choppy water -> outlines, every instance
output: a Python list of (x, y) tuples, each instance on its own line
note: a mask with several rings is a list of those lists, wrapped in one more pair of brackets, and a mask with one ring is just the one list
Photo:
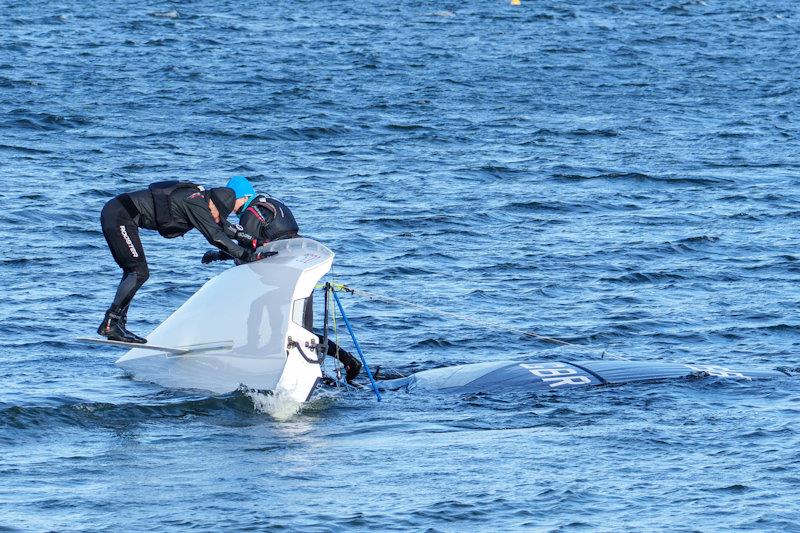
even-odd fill
[[(94, 332), (119, 277), (98, 227), (99, 209), (110, 196), (162, 179), (185, 178), (218, 185), (236, 172), (255, 176), (259, 187), (291, 204), (303, 230), (335, 250), (338, 279), (362, 288), (591, 345), (578, 351), (584, 358), (607, 350), (634, 359), (775, 367), (800, 365), (798, 96), (800, 16), (796, 2), (695, 1), (507, 2), (195, 2), (0, 2), (0, 441), (0, 530), (372, 530), (800, 529), (800, 380), (752, 382), (691, 381), (575, 391), (565, 394), (452, 396), (388, 394), (381, 405), (366, 395), (321, 399), (283, 422), (266, 413), (265, 398), (236, 393), (218, 398), (172, 391), (128, 379), (113, 363), (116, 351), (78, 346), (69, 339)], [(346, 302), (371, 362), (410, 370), (501, 358), (568, 359), (573, 352), (393, 306), (350, 298)], [(174, 241), (144, 236), (153, 274), (131, 309), (132, 330), (147, 333), (221, 267), (198, 264), (206, 243), (196, 234)]]

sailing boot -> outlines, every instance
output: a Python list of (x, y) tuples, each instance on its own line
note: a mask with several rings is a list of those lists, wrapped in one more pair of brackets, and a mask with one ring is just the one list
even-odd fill
[(124, 330), (120, 325), (120, 315), (109, 308), (106, 312), (103, 320), (97, 331), (99, 335), (106, 337), (110, 340), (128, 342)]
[(147, 341), (127, 331), (124, 327), (124, 323), (121, 323), (121, 315), (113, 310), (107, 310), (103, 321), (98, 329), (98, 334), (107, 338), (110, 340), (135, 343), (143, 343)]
[(139, 336), (127, 329), (126, 325), (127, 323), (127, 316), (128, 308), (126, 307), (122, 312), (119, 320), (119, 324), (124, 332), (125, 336), (130, 340), (126, 341), (136, 343), (144, 344), (148, 341), (144, 338)]

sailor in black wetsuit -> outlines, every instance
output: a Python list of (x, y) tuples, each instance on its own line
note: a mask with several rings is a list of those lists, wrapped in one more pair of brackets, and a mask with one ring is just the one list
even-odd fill
[[(258, 195), (250, 182), (243, 176), (235, 176), (229, 180), (226, 186), (234, 190), (237, 198), (246, 198), (240, 209), (235, 210), (239, 218), (239, 225), (224, 224), (226, 234), (241, 245), (255, 252), (259, 247), (273, 241), (298, 237), (299, 227), (291, 211), (283, 202), (265, 195)], [(345, 368), (347, 382), (351, 381), (361, 372), (362, 364), (348, 352), (339, 347), (329, 338), (327, 354), (341, 361)], [(237, 259), (223, 250), (209, 250), (203, 256), (202, 263), (206, 264), (213, 261)], [(307, 329), (311, 330), (312, 317), (308, 316)]]
[(114, 258), (124, 272), (112, 304), (98, 329), (99, 334), (111, 340), (140, 343), (146, 343), (145, 339), (134, 334), (126, 329), (127, 312), (134, 295), (149, 277), (149, 270), (139, 235), (139, 229), (157, 230), (164, 238), (176, 238), (196, 227), (210, 243), (241, 262), (255, 260), (260, 257), (253, 249), (241, 246), (225, 234), (222, 225), (231, 211), (238, 209), (246, 202), (246, 198), (237, 198), (235, 192), (227, 187), (205, 190), (200, 186), (187, 182), (170, 181), (151, 184), (147, 189), (122, 194), (107, 202), (101, 213), (101, 224), (103, 233)]
[[(297, 237), (299, 230), (297, 223), (290, 209), (283, 203), (276, 199), (263, 195), (258, 195), (245, 177), (238, 176), (231, 179), (226, 186), (234, 190), (237, 197), (243, 197), (247, 199), (236, 212), (239, 217), (239, 225), (224, 224), (224, 229), (227, 236), (237, 241), (240, 245), (252, 250), (276, 240), (288, 239)], [(230, 260), (231, 256), (223, 251), (213, 250), (207, 252), (203, 257), (203, 263), (221, 260)]]

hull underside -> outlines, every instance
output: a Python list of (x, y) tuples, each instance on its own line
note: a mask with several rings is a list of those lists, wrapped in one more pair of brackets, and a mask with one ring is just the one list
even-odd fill
[[(153, 382), (168, 388), (198, 389), (219, 393), (231, 392), (243, 385), (249, 388), (283, 393), (298, 401), (306, 401), (322, 374), (319, 361), (313, 358), (317, 337), (305, 320), (311, 313), (311, 295), (317, 282), (331, 268), (333, 253), (318, 242), (304, 237), (272, 242), (263, 250), (277, 252), (274, 256), (252, 263), (231, 267), (208, 280), (200, 289), (147, 336), (148, 347), (135, 346), (117, 361), (117, 365), (139, 380)], [(301, 352), (302, 347), (313, 355), (311, 360)]]
[(256, 360), (211, 354), (182, 356), (155, 354), (132, 359), (117, 364), (138, 380), (157, 383), (167, 388), (198, 389), (218, 393), (226, 393), (237, 389), (243, 385), (249, 388), (264, 390), (271, 390), (275, 388), (283, 372), (284, 365), (282, 360)]

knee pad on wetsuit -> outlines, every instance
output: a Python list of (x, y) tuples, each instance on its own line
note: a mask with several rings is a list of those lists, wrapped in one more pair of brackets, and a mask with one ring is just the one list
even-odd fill
[(134, 276), (136, 286), (138, 287), (145, 283), (149, 277), (149, 269), (146, 263), (137, 263), (135, 266), (125, 269), (125, 276)]
[(138, 283), (141, 284), (145, 283), (149, 277), (149, 269), (146, 263), (138, 264), (134, 267), (134, 272), (136, 275)]

